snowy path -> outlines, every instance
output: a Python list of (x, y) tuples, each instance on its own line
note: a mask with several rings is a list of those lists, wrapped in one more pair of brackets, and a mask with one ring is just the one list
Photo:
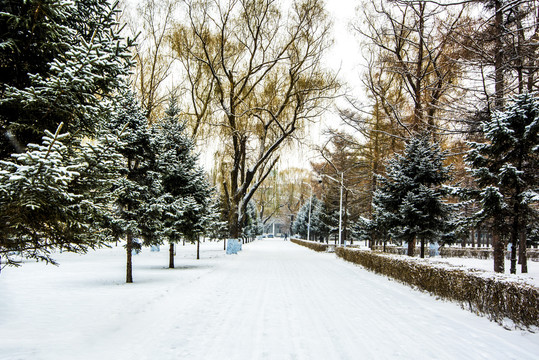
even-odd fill
[[(14, 339), (3, 342), (1, 337), (11, 330), (0, 323), (0, 359), (153, 359), (157, 360), (178, 359), (277, 359), (503, 359), (536, 359), (539, 352), (539, 335), (517, 331), (508, 331), (489, 321), (462, 310), (455, 304), (442, 302), (338, 259), (333, 254), (317, 253), (289, 242), (267, 239), (246, 245), (243, 252), (236, 256), (218, 257), (208, 260), (196, 271), (175, 271), (182, 280), (172, 284), (138, 292), (132, 288), (119, 294), (125, 302), (125, 310), (112, 301), (111, 307), (102, 309), (101, 321), (87, 329), (84, 324), (78, 325), (85, 335), (74, 336), (67, 346), (60, 342), (32, 350), (32, 354), (14, 351)], [(12, 358), (3, 356), (2, 346), (10, 344)]]

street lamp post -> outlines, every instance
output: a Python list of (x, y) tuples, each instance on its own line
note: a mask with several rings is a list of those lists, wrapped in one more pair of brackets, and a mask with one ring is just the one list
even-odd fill
[(307, 239), (309, 242), (310, 238), (310, 231), (311, 215), (312, 203), (313, 189), (311, 184), (304, 182), (303, 183), (309, 186), (311, 190), (309, 205), (308, 224)]
[[(344, 172), (340, 172), (341, 177), (340, 181), (328, 175), (324, 174), (320, 174), (320, 176), (323, 176), (328, 178), (340, 184), (340, 199), (339, 218), (339, 222), (338, 241), (340, 246), (342, 239), (342, 207), (344, 183)], [(346, 240), (344, 240), (343, 246), (346, 247)]]
[[(344, 186), (343, 177), (343, 172), (341, 172), (341, 181), (340, 186), (341, 184), (340, 193), (340, 203), (339, 222), (339, 244), (341, 243), (342, 233), (342, 218), (343, 198), (343, 190)], [(346, 239), (343, 244), (344, 247), (346, 247)]]

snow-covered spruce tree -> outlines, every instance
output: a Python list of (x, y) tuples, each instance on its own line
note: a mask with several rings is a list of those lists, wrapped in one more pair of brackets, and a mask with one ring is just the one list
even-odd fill
[(111, 233), (106, 230), (106, 225), (110, 208), (111, 189), (115, 179), (120, 175), (121, 164), (117, 153), (111, 151), (113, 139), (109, 136), (102, 135), (95, 144), (88, 143), (80, 146), (78, 156), (71, 156), (63, 141), (70, 138), (70, 134), (60, 134), (62, 123), (54, 135), (46, 130), (42, 145), (29, 144), (26, 152), (13, 155), (12, 161), (0, 161), (0, 183), (2, 183), (0, 198), (1, 228), (0, 254), (8, 260), (6, 265), (14, 264), (9, 254), (15, 252), (23, 257), (37, 259), (55, 263), (51, 256), (52, 251), (57, 250), (77, 252), (86, 252), (88, 248), (94, 249), (105, 244), (111, 239)]
[[(221, 211), (221, 205), (215, 191), (212, 189), (212, 195), (209, 203), (204, 210), (200, 221), (203, 231), (202, 235), (209, 238), (210, 240), (217, 239), (226, 239), (228, 234), (227, 229), (228, 222), (223, 219), (223, 215)], [(197, 259), (200, 259), (199, 248), (199, 241), (197, 244)], [(226, 241), (223, 241), (224, 245), (224, 250), (226, 250)], [(261, 234), (263, 229), (259, 229)]]
[[(292, 225), (291, 229), (293, 234), (298, 235), (302, 238), (307, 239), (308, 228), (309, 210), (312, 206), (309, 201), (306, 201), (300, 208), (297, 213)], [(310, 236), (310, 230), (309, 232), (309, 238)]]
[(54, 131), (60, 122), (64, 123), (63, 131), (71, 133), (75, 137), (86, 136), (93, 137), (102, 111), (103, 98), (109, 97), (128, 74), (131, 65), (129, 47), (131, 42), (120, 37), (116, 19), (118, 11), (116, 5), (106, 0), (78, 0), (73, 2), (62, 0), (30, 0), (26, 1), (0, 0), (0, 35), (0, 111), (0, 158), (6, 159), (14, 152), (22, 152), (28, 143), (40, 143), (44, 130)]
[[(104, 132), (101, 124), (108, 119), (112, 95), (121, 79), (128, 74), (130, 63), (129, 43), (120, 37), (115, 20), (117, 13), (116, 7), (105, 0), (67, 2), (58, 0), (22, 1), (0, 0), (0, 101), (0, 159), (6, 160), (1, 169), (9, 179), (17, 179), (23, 163), (32, 163), (36, 158), (36, 146), (28, 143), (41, 143), (41, 138), (48, 130), (53, 131), (63, 124), (62, 132), (69, 131), (70, 136), (61, 136), (60, 160), (54, 162), (55, 166), (78, 170), (64, 180), (66, 194), (70, 194), (70, 204), (60, 201), (63, 196), (50, 196), (49, 205), (69, 215), (65, 217), (55, 216), (53, 211), (40, 222), (34, 221), (38, 216), (21, 216), (16, 220), (3, 223), (3, 239), (0, 245), (0, 251), (7, 252), (14, 248), (36, 250), (20, 252), (25, 256), (51, 261), (50, 253), (57, 248), (78, 252), (101, 245), (109, 234), (101, 225), (106, 218), (112, 196), (108, 193), (112, 182), (118, 175), (118, 158), (109, 144), (115, 140)], [(28, 212), (25, 199), (31, 194), (13, 182), (9, 182), (7, 192), (10, 196), (1, 198), (0, 208), (10, 209), (5, 215)], [(54, 182), (54, 179), (45, 179), (42, 175), (52, 176), (54, 172), (45, 172), (34, 182)], [(51, 229), (65, 229), (54, 233), (43, 231), (45, 224)], [(55, 152), (50, 152), (42, 162), (49, 161)], [(35, 176), (43, 170), (44, 166), (38, 166)], [(12, 152), (18, 152), (14, 160), (10, 160)], [(32, 236), (21, 236), (21, 229)], [(46, 216), (43, 206), (41, 214)]]
[(24, 257), (44, 260), (54, 263), (49, 253), (56, 248), (74, 251), (83, 251), (86, 246), (94, 244), (85, 238), (86, 232), (78, 230), (88, 225), (83, 221), (76, 205), (80, 196), (69, 191), (68, 186), (78, 174), (78, 167), (67, 164), (65, 160), (67, 149), (62, 142), (69, 134), (60, 134), (61, 125), (54, 134), (47, 131), (41, 145), (30, 144), (27, 152), (16, 155), (12, 161), (0, 161), (0, 168), (0, 244), (0, 255), (7, 260), (7, 264), (16, 264), (10, 257), (11, 252), (16, 252)]
[(246, 212), (245, 223), (242, 228), (243, 236), (249, 241), (253, 240), (257, 235), (261, 235), (263, 232), (263, 225), (260, 220), (259, 214), (256, 209), (256, 207), (253, 201), (250, 201), (247, 205)]
[(179, 111), (175, 97), (171, 96), (164, 119), (155, 125), (156, 129), (153, 141), (157, 150), (156, 169), (161, 177), (162, 192), (159, 197), (158, 203), (161, 208), (163, 227), (160, 234), (168, 240), (170, 246), (169, 267), (174, 268), (174, 243), (178, 242), (183, 238), (191, 242), (198, 242), (200, 237), (206, 233), (214, 216), (212, 202), (212, 189), (206, 177), (204, 170), (197, 163), (198, 157), (195, 152), (193, 140), (187, 134), (186, 124), (178, 119)]
[[(206, 231), (205, 235), (211, 239), (226, 239), (228, 236), (228, 222), (226, 216), (223, 212), (223, 207), (219, 196), (214, 190), (212, 197), (208, 210), (204, 218), (204, 222), (208, 225), (205, 225), (204, 227)], [(260, 223), (261, 228), (258, 230), (261, 234), (263, 231), (263, 224)], [(226, 241), (225, 243), (225, 251), (226, 249)]]
[(162, 193), (162, 185), (160, 175), (155, 171), (157, 150), (151, 140), (152, 137), (148, 122), (131, 91), (126, 91), (120, 98), (117, 104), (117, 115), (113, 116), (108, 124), (111, 131), (121, 140), (116, 143), (115, 151), (122, 155), (126, 171), (125, 176), (118, 179), (114, 192), (116, 196), (115, 203), (115, 215), (110, 222), (111, 229), (117, 238), (125, 237), (127, 258), (126, 271), (126, 282), (133, 283), (132, 268), (132, 251), (141, 244), (134, 241), (136, 237), (142, 239), (147, 243), (154, 243), (158, 241), (157, 235), (162, 226), (161, 206), (156, 204)]
[[(328, 236), (330, 231), (329, 220), (329, 216), (327, 213), (324, 203), (314, 196), (311, 199), (311, 216), (309, 236), (311, 240), (320, 240)], [(307, 238), (309, 203), (308, 201), (302, 205), (292, 225), (292, 231), (296, 234), (298, 234), (305, 238)]]
[(360, 241), (364, 241), (371, 250), (378, 239), (382, 239), (385, 248), (387, 238), (387, 234), (381, 234), (377, 231), (383, 227), (377, 226), (375, 220), (361, 217), (354, 223), (353, 223), (351, 228), (352, 236), (356, 237)]
[(315, 197), (313, 200), (313, 205), (311, 217), (311, 231), (313, 234), (313, 239), (317, 239), (322, 242), (324, 238), (328, 239), (331, 229), (333, 222), (333, 220), (324, 202), (319, 200)]
[(442, 199), (447, 194), (442, 185), (450, 179), (450, 168), (443, 164), (445, 157), (438, 145), (430, 143), (427, 136), (411, 137), (406, 144), (404, 153), (391, 158), (386, 168), (387, 176), (379, 178), (379, 186), (373, 197), (374, 221), (377, 232), (388, 234), (398, 241), (404, 241), (408, 243), (408, 255), (413, 256), (417, 238), (421, 241), (421, 257), (424, 257), (424, 246), (426, 241), (435, 241), (450, 231), (451, 206)]
[[(479, 197), (482, 204), (482, 209), (476, 216), (483, 220), (489, 219), (493, 221), (496, 238), (509, 239), (511, 244), (511, 273), (516, 273), (516, 252), (518, 247), (523, 274), (527, 271), (526, 246), (527, 226), (531, 218), (537, 215), (537, 204), (539, 200), (539, 100), (536, 94), (520, 94), (510, 100), (503, 111), (494, 113), (493, 118), (482, 123), (483, 132), (486, 141), (482, 143), (469, 142), (471, 149), (466, 157), (478, 186), (482, 189)], [(495, 271), (503, 271), (503, 252), (498, 249), (503, 247), (501, 239), (496, 246), (498, 255), (495, 259)]]

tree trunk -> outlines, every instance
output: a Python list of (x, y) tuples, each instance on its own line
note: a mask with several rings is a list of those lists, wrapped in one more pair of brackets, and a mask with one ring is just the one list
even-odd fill
[(415, 244), (416, 240), (415, 237), (410, 241), (408, 243), (407, 255), (412, 257), (414, 256), (415, 248)]
[(127, 257), (126, 272), (126, 283), (131, 283), (133, 282), (132, 271), (132, 261), (133, 241), (133, 237), (130, 231), (127, 235), (126, 253)]
[(504, 243), (500, 237), (497, 231), (494, 229), (492, 232), (493, 254), (494, 264), (494, 271), (498, 273), (504, 273), (504, 247), (505, 249)]
[(201, 259), (200, 258), (200, 237), (197, 237), (197, 260)]
[(231, 210), (230, 208), (229, 221), (229, 232), (230, 238), (237, 239), (239, 239), (240, 235), (240, 226), (238, 216), (238, 211), (237, 204), (233, 204)]
[(503, 5), (501, 0), (495, 0), (495, 37), (496, 35), (495, 45), (495, 108), (499, 110), (503, 108), (504, 102), (505, 86), (504, 82), (503, 63), (503, 56), (504, 54), (502, 37), (503, 35), (503, 10), (502, 5)]
[(520, 232), (519, 247), (519, 262), (521, 265), (521, 272), (523, 273), (527, 273), (528, 271), (527, 264), (526, 233), (526, 227), (522, 225), (522, 228)]
[(174, 261), (174, 245), (171, 241), (169, 244), (169, 268), (175, 268)]
[[(511, 234), (510, 239), (511, 243), (510, 266), (510, 274), (516, 274), (517, 256), (517, 249), (519, 241), (520, 219), (520, 209), (518, 201), (516, 201), (513, 210), (515, 215), (514, 215)], [(516, 190), (520, 192), (520, 189)]]
[[(345, 245), (348, 240), (348, 210), (347, 212), (348, 206), (348, 191), (347, 189), (344, 193), (344, 203), (343, 207), (344, 211), (343, 220), (343, 245), (344, 243)], [(353, 245), (353, 239), (352, 238), (349, 245)]]
[(421, 243), (420, 256), (421, 258), (425, 258), (425, 241), (422, 237), (420, 243)]

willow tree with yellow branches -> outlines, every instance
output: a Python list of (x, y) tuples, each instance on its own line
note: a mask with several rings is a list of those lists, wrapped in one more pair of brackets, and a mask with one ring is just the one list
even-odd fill
[(175, 54), (181, 61), (186, 79), (191, 86), (191, 106), (192, 120), (218, 141), (219, 155), (216, 161), (221, 175), (220, 180), (228, 212), (229, 234), (233, 237), (240, 236), (247, 205), (257, 190), (274, 168), (279, 158), (279, 151), (313, 120), (320, 116), (329, 99), (333, 97), (338, 87), (335, 76), (322, 66), (322, 57), (331, 47), (330, 22), (322, 0), (294, 0), (288, 9), (282, 8), (280, 2), (273, 0), (184, 0), (187, 17), (183, 23), (178, 24), (172, 39)]

